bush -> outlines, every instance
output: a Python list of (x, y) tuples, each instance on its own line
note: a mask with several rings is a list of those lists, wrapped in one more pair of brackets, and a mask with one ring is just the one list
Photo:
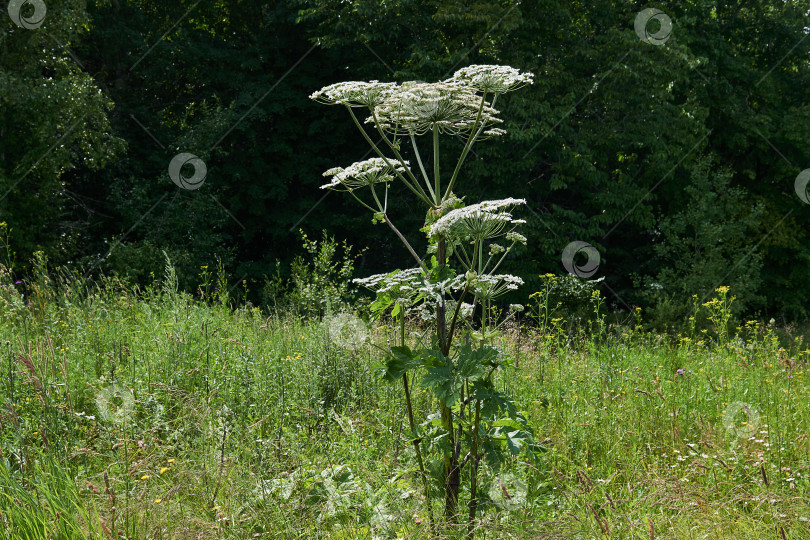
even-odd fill
[(353, 255), (353, 247), (345, 241), (339, 243), (323, 229), (321, 241), (310, 239), (304, 232), (299, 230), (306, 256), (298, 255), (291, 264), (291, 275), (286, 285), (281, 275), (278, 262), (274, 275), (266, 278), (261, 297), (267, 306), (271, 303), (277, 308), (281, 304), (285, 305), (301, 316), (322, 317), (326, 314), (339, 311), (351, 305), (355, 298), (356, 289), (351, 284), (355, 261), (365, 250)]
[(704, 158), (698, 162), (692, 172), (690, 185), (684, 188), (688, 197), (683, 210), (662, 220), (659, 226), (660, 241), (653, 246), (661, 268), (655, 279), (637, 280), (637, 285), (644, 285), (643, 294), (652, 305), (652, 321), (659, 327), (686, 320), (691, 311), (690, 299), (694, 295), (705, 302), (719, 285), (729, 285), (737, 298), (732, 310), (735, 316), (755, 306), (760, 299), (756, 295), (761, 279), (762, 255), (756, 250), (750, 250), (751, 239), (759, 228), (764, 209), (760, 203), (754, 203), (744, 189), (730, 186), (732, 174), (726, 170), (712, 171), (712, 159)]

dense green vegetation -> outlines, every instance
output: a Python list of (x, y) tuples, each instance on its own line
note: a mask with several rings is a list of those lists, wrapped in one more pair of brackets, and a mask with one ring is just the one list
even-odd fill
[(810, 0), (628, 2), (540, 0), (215, 0), (10, 0), (0, 14), (0, 539), (349, 538), (810, 538), (810, 416), (807, 378), (810, 292)]
[[(400, 334), (394, 320), (368, 325), (343, 313), (301, 320), (290, 308), (267, 315), (254, 307), (230, 308), (227, 291), (213, 286), (203, 302), (178, 291), (175, 270), (168, 264), (162, 279), (141, 290), (108, 278), (97, 285), (37, 275), (23, 295), (4, 272), (0, 281), (1, 432), (0, 517), (4, 538), (78, 538), (424, 538), (430, 536), (414, 451), (408, 441), (404, 400), (396, 386), (382, 382), (382, 350)], [(559, 279), (548, 275), (530, 305), (532, 318), (510, 326), (493, 342), (514, 364), (496, 378), (499, 389), (512, 395), (544, 449), (539, 461), (528, 461), (524, 452), (511, 459), (497, 473), (482, 465), (480, 503), (476, 532), (478, 538), (593, 538), (605, 535), (628, 538), (810, 538), (810, 429), (807, 342), (800, 336), (754, 322), (726, 328), (729, 296), (721, 289), (695, 322), (693, 332), (673, 338), (643, 331), (643, 313), (636, 313), (635, 327), (614, 325), (605, 317), (603, 297), (590, 289), (568, 294), (580, 299), (580, 321), (559, 311)], [(414, 377), (413, 401), (417, 416), (433, 410), (432, 400)], [(423, 326), (410, 320), (406, 340), (415, 345), (423, 338)], [(459, 537), (467, 532), (447, 526), (438, 536)]]
[[(318, 237), (322, 229), (369, 251), (357, 264), (361, 274), (388, 271), (409, 257), (368, 222), (353, 201), (318, 191), (324, 169), (362, 159), (366, 144), (339, 111), (324, 110), (306, 98), (320, 87), (341, 80), (435, 81), (468, 64), (507, 64), (535, 74), (535, 85), (500, 101), (507, 137), (477, 149), (465, 173), (470, 201), (511, 196), (527, 199), (528, 246), (513, 255), (518, 274), (527, 279), (547, 271), (561, 272), (560, 252), (572, 240), (589, 242), (599, 250), (608, 301), (614, 309), (651, 308), (649, 322), (660, 328), (685, 320), (691, 294), (703, 298), (724, 283), (737, 295), (734, 312), (787, 322), (805, 317), (810, 300), (808, 207), (793, 190), (794, 179), (808, 166), (810, 111), (807, 101), (809, 1), (716, 2), (685, 0), (660, 5), (672, 22), (672, 35), (660, 46), (641, 41), (633, 28), (644, 2), (568, 2), (552, 0), (450, 1), (225, 0), (214, 2), (131, 0), (49, 0), (45, 20), (38, 29), (19, 28), (4, 13), (0, 21), (0, 205), (2, 260), (22, 278), (34, 251), (42, 250), (54, 264), (126, 277), (142, 285), (161, 272), (164, 249), (176, 264), (180, 288), (192, 291), (201, 266), (225, 265), (232, 284), (245, 278), (259, 303), (259, 289), (277, 270), (287, 278), (299, 243), (298, 228)], [(206, 163), (208, 174), (199, 190), (181, 190), (167, 176), (169, 161), (180, 152), (194, 153)], [(403, 231), (416, 231), (424, 213), (405, 207), (395, 216)]]

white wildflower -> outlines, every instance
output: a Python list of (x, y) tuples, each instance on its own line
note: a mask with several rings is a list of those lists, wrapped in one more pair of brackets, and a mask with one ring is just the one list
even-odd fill
[[(511, 242), (518, 243), (523, 244), (521, 245), (526, 245), (527, 241), (526, 237), (519, 233), (512, 231), (506, 234), (506, 240)], [(525, 220), (513, 220), (513, 223), (525, 223)]]
[(332, 84), (321, 89), (310, 95), (311, 99), (324, 104), (340, 104), (350, 107), (363, 107), (374, 108), (384, 101), (387, 97), (395, 92), (398, 86), (396, 83), (383, 83), (373, 80), (369, 82), (359, 81), (351, 81)]
[[(379, 127), (388, 132), (398, 134), (405, 132), (420, 135), (437, 128), (440, 133), (459, 134), (471, 131), (475, 126), (485, 129), (493, 124), (503, 122), (497, 117), (498, 111), (485, 102), (479, 120), (479, 110), (482, 98), (476, 94), (473, 87), (465, 84), (446, 82), (431, 83), (409, 82), (402, 85), (397, 90), (386, 95), (386, 99), (373, 110), (373, 114), (365, 122), (379, 123)], [(491, 127), (488, 136), (498, 136), (501, 132), (493, 132)]]
[(491, 65), (472, 65), (458, 70), (449, 80), (453, 82), (464, 82), (474, 87), (477, 91), (489, 93), (500, 94), (512, 91), (532, 83), (534, 75), (530, 73), (522, 73), (518, 70), (509, 66)]
[(504, 199), (487, 201), (452, 210), (437, 220), (430, 228), (430, 235), (456, 236), (460, 239), (479, 240), (496, 237), (504, 233), (507, 226), (523, 222), (523, 220), (514, 220), (508, 210), (519, 204), (525, 204), (525, 199)]
[(463, 290), (466, 280), (465, 274), (461, 274), (438, 282), (425, 282), (419, 291), (420, 293), (433, 302), (439, 303), (448, 293)]
[(377, 183), (390, 182), (394, 180), (396, 171), (401, 173), (406, 169), (396, 160), (389, 159), (387, 165), (384, 159), (376, 157), (363, 161), (354, 163), (347, 168), (337, 167), (327, 170), (322, 176), (333, 176), (331, 183), (321, 185), (321, 189), (335, 189), (340, 186), (344, 187), (347, 191), (373, 185)]
[(500, 296), (510, 291), (518, 289), (524, 282), (520, 277), (508, 274), (496, 274), (488, 275), (478, 275), (472, 284), (471, 292), (477, 297), (483, 300), (491, 300)]
[(411, 300), (417, 295), (424, 286), (425, 278), (424, 272), (419, 268), (412, 268), (414, 269), (399, 270), (386, 274), (378, 274), (365, 278), (357, 278), (352, 281), (379, 294), (385, 294), (393, 299)]
[(460, 310), (460, 317), (467, 319), (472, 317), (474, 312), (475, 306), (466, 302), (462, 302)]

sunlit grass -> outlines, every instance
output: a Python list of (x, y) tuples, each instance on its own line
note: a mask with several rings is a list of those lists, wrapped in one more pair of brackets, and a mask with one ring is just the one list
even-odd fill
[[(379, 380), (380, 351), (396, 333), (382, 325), (370, 327), (368, 342), (349, 347), (336, 345), (322, 322), (299, 320), (287, 314), (267, 315), (254, 308), (231, 309), (154, 291), (139, 294), (113, 283), (89, 294), (30, 295), (39, 304), (4, 310), (0, 336), (2, 449), (4, 462), (2, 518), (12, 537), (32, 520), (65, 525), (74, 537), (108, 538), (107, 530), (121, 538), (424, 538), (429, 536), (412, 450), (406, 439), (405, 409), (397, 388)], [(482, 488), (487, 494), (477, 534), (479, 538), (587, 538), (605, 536), (634, 538), (810, 538), (810, 455), (807, 368), (810, 354), (799, 340), (789, 343), (762, 327), (724, 346), (661, 337), (636, 330), (608, 328), (601, 338), (552, 339), (532, 328), (511, 329), (496, 343), (520, 365), (498, 378), (527, 416), (546, 451), (539, 466), (516, 460), (499, 476), (483, 467)], [(507, 511), (499, 491), (506, 472), (513, 483), (502, 487), (513, 495), (525, 484), (526, 501)], [(426, 394), (417, 387), (414, 401), (423, 414), (431, 410)], [(49, 494), (55, 482), (70, 483), (55, 500)], [(121, 395), (132, 392), (132, 407)]]

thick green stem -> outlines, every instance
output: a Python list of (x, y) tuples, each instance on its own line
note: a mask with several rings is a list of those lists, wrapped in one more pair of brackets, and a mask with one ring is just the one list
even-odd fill
[[(428, 515), (432, 534), (435, 534), (435, 526), (432, 509), (432, 504), (427, 476), (420, 448), (420, 439), (417, 438), (412, 441), (416, 455), (424, 490)], [(403, 374), (403, 381), (405, 393), (408, 416), (411, 433), (415, 433), (415, 423), (413, 413), (407, 374)]]
[[(395, 168), (368, 135), (359, 122), (351, 108), (347, 107), (352, 118), (355, 124), (372, 148), (385, 162), (412, 192), (429, 205), (432, 205), (431, 201), (417, 183), (418, 190), (412, 185), (410, 181), (403, 176), (402, 173)], [(402, 159), (398, 156), (400, 162), (410, 176), (413, 177), (411, 172)], [(388, 144), (393, 148), (393, 145)], [(398, 154), (395, 150), (395, 155)]]
[(458, 459), (455, 449), (456, 445), (455, 441), (454, 424), (452, 415), (452, 411), (443, 400), (440, 403), (443, 426), (447, 430), (448, 434), (450, 449), (449, 453), (445, 457), (444, 463), (445, 489), (445, 516), (452, 523), (457, 523), (457, 510), (460, 486), (460, 470), (458, 464)]
[[(437, 333), (439, 349), (447, 354), (448, 351), (445, 346), (446, 344), (446, 329), (445, 307), (444, 296), (443, 293), (437, 306)], [(447, 264), (446, 249), (446, 240), (444, 237), (440, 237), (437, 242), (437, 248), (436, 257), (438, 265), (442, 266)]]
[[(476, 120), (467, 142), (461, 154), (444, 196), (445, 198), (451, 193), (457, 179), (458, 174), (465, 159), (475, 141), (482, 131), (485, 126), (482, 124), (479, 126), (485, 101), (486, 93), (483, 93), (481, 102)], [(497, 98), (497, 93), (493, 98), (491, 106), (493, 107)]]
[(440, 206), (442, 201), (440, 198), (440, 179), (439, 146), (439, 137), (438, 126), (434, 125), (433, 128), (433, 147), (434, 153), (433, 157), (434, 173), (434, 201), (436, 206)]
[(397, 228), (393, 224), (386, 213), (384, 216), (385, 221), (392, 230), (398, 237), (403, 243), (408, 250), (426, 274), (428, 273), (427, 267), (419, 256), (418, 256), (413, 248), (407, 240)]
[[(458, 461), (455, 451), (455, 442), (454, 423), (452, 411), (444, 400), (440, 400), (440, 409), (442, 424), (447, 433), (450, 451), (445, 455), (444, 460), (445, 512), (446, 518), (453, 523), (457, 522), (457, 508), (460, 483)], [(440, 350), (449, 354), (448, 343), (444, 296), (442, 296), (437, 307), (437, 334)], [(438, 240), (437, 247), (437, 261), (439, 265), (446, 265), (446, 241), (443, 237)]]
[[(421, 439), (414, 439), (412, 442), (415, 451), (420, 472), (422, 479), (430, 525), (431, 529), (431, 533), (435, 535), (435, 526), (432, 509), (432, 505), (428, 481), (419, 444)], [(409, 425), (411, 432), (415, 434), (415, 425), (410, 392), (407, 374), (403, 374), (403, 381)], [(405, 347), (405, 309), (403, 308), (400, 314), (400, 338), (401, 346)]]
[(448, 337), (447, 350), (444, 355), (449, 355), (449, 350), (454, 336), (455, 328), (458, 317), (464, 298), (468, 291), (466, 286), (459, 299), (451, 324)]
[(471, 454), (471, 463), (472, 465), (470, 487), (471, 498), (469, 504), (468, 539), (472, 539), (474, 535), (478, 499), (477, 496), (477, 483), (478, 465), (479, 461), (478, 456), (479, 429), (480, 423), (480, 412), (481, 404), (480, 400), (476, 400), (476, 409)]
[(430, 192), (430, 196), (435, 200), (436, 196), (431, 185), (430, 180), (423, 163), (421, 159), (421, 155), (418, 149), (414, 135), (411, 132), (410, 137), (411, 143), (421, 172), (423, 176), (425, 183), (427, 187)]

